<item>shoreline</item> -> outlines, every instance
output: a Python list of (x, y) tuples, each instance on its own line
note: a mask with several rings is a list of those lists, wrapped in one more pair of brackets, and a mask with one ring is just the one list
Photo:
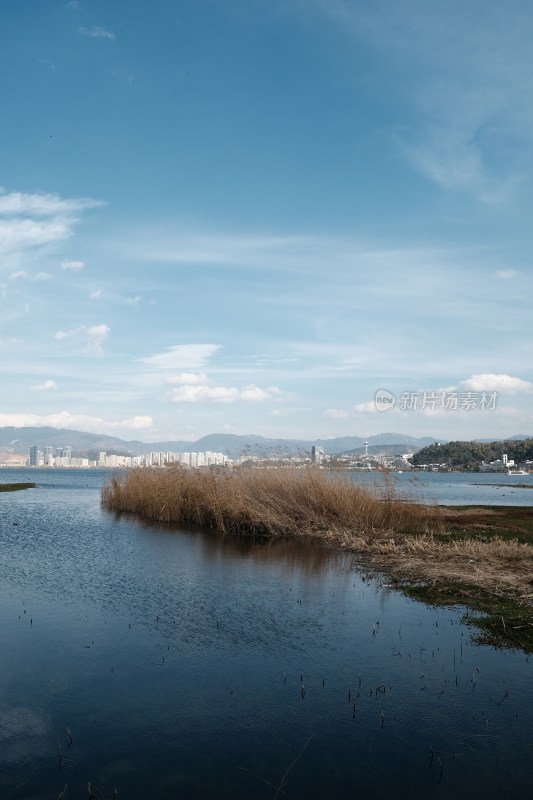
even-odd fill
[(380, 488), (362, 487), (340, 477), (333, 480), (322, 471), (314, 469), (288, 471), (244, 470), (228, 475), (217, 471), (201, 473), (169, 468), (168, 470), (132, 471), (121, 477), (115, 476), (102, 490), (102, 506), (112, 512), (126, 512), (145, 519), (181, 526), (194, 525), (226, 535), (290, 538), (320, 542), (323, 546), (353, 553), (365, 566), (389, 576), (400, 589), (429, 603), (466, 605), (473, 610), (486, 612), (486, 634), (491, 643), (522, 647), (533, 652), (533, 506), (445, 506), (417, 503), (397, 495), (392, 484), (386, 481)]
[(366, 553), (359, 553), (366, 565), (389, 576), (393, 586), (414, 599), (436, 606), (466, 606), (463, 622), (478, 629), (473, 638), (478, 642), (498, 647), (509, 647), (533, 653), (533, 510), (529, 507), (439, 506), (447, 531), (401, 539), (392, 552), (371, 547)]

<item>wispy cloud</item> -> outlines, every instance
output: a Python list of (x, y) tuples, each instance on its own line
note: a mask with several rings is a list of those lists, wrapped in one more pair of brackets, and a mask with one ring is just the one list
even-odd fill
[(77, 326), (68, 330), (59, 330), (54, 333), (54, 338), (58, 341), (62, 341), (70, 339), (83, 339), (85, 348), (88, 352), (98, 353), (102, 352), (102, 347), (110, 332), (110, 328), (105, 322), (101, 324), (89, 327), (83, 325)]
[(314, 0), (315, 9), (331, 18), (349, 35), (376, 49), (384, 56), (383, 67), (390, 70), (390, 80), (383, 80), (381, 85), (389, 87), (392, 82), (405, 110), (397, 124), (397, 136), (403, 153), (420, 173), (443, 188), (467, 192), (487, 204), (502, 204), (512, 200), (521, 181), (531, 165), (529, 142), (533, 133), (533, 118), (528, 101), (533, 89), (533, 79), (529, 65), (533, 21), (526, 4), (516, 3), (504, 7), (498, 2), (464, 4), (456, 0), (436, 5), (419, 0), (384, 0), (378, 3), (352, 3), (345, 0)]
[(354, 404), (353, 408), (355, 413), (358, 414), (373, 413), (377, 412), (376, 405), (374, 401), (367, 401), (355, 404)]
[(151, 417), (141, 415), (121, 420), (107, 420), (82, 414), (74, 414), (67, 411), (63, 411), (46, 415), (26, 413), (0, 414), (0, 427), (12, 426), (17, 427), (31, 427), (48, 426), (56, 428), (65, 428), (97, 433), (113, 434), (128, 431), (140, 431), (149, 429), (153, 427), (153, 421)]
[(517, 276), (516, 270), (509, 268), (501, 270), (496, 272), (496, 276), (500, 279), (507, 280), (511, 279)]
[(63, 270), (73, 271), (75, 272), (80, 271), (85, 268), (85, 263), (80, 260), (64, 260), (60, 263)]
[(79, 326), (66, 331), (60, 330), (54, 333), (54, 338), (59, 341), (67, 339), (77, 335), (85, 330), (85, 326)]
[(123, 237), (117, 244), (117, 249), (136, 259), (144, 259), (148, 258), (152, 261), (189, 265), (238, 266), (246, 268), (264, 266), (270, 269), (284, 269), (303, 266), (302, 261), (305, 255), (317, 258), (316, 248), (326, 248), (326, 242), (311, 236), (254, 235), (211, 231), (192, 232), (188, 230), (169, 232), (167, 228), (155, 227), (129, 233), (126, 246)]
[(103, 295), (103, 292), (100, 288), (99, 290), (95, 290), (89, 293), (89, 299), (94, 300), (98, 300), (102, 299)]
[(57, 384), (52, 380), (45, 380), (43, 383), (31, 386), (30, 389), (33, 391), (49, 391), (57, 389)]
[(102, 28), (98, 26), (93, 26), (88, 29), (84, 27), (79, 27), (79, 32), (86, 36), (93, 38), (98, 38), (111, 40), (115, 40), (115, 34), (112, 32)]
[(323, 415), (325, 418), (332, 419), (337, 419), (337, 420), (349, 418), (351, 416), (349, 412), (342, 409), (330, 408), (325, 411)]
[(205, 365), (210, 358), (222, 348), (222, 345), (214, 344), (186, 344), (182, 345), (175, 345), (168, 348), (167, 351), (138, 359), (141, 362), (160, 369), (173, 370), (200, 368)]
[(189, 385), (196, 386), (206, 384), (208, 381), (206, 373), (182, 373), (176, 376), (171, 376), (167, 378), (165, 382), (171, 384)]
[(40, 272), (33, 275), (29, 274), (24, 270), (20, 270), (13, 272), (9, 275), (8, 280), (12, 282), (15, 282), (19, 280), (25, 280), (37, 282), (40, 282), (48, 280), (52, 277), (49, 273), (45, 272)]
[(7, 193), (5, 189), (0, 186), (0, 216), (57, 217), (55, 216), (70, 217), (84, 210), (100, 206), (103, 202), (87, 198), (65, 199), (55, 193), (33, 193), (33, 194), (18, 192)]
[(87, 198), (64, 198), (54, 193), (28, 193), (16, 192), (8, 193), (0, 187), (0, 252), (4, 257), (4, 266), (26, 265), (30, 255), (40, 252), (42, 248), (58, 244), (71, 236), (80, 220), (81, 212), (103, 205), (100, 201)]

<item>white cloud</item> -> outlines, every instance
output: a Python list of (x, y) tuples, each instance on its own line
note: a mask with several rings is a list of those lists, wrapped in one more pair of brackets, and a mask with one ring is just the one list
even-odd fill
[(511, 279), (515, 277), (518, 273), (513, 269), (507, 268), (509, 269), (504, 269), (496, 272), (496, 274), (498, 278), (503, 279)]
[(113, 40), (115, 37), (114, 33), (97, 26), (93, 26), (92, 28), (88, 29), (84, 27), (80, 27), (79, 32), (86, 36), (93, 38), (101, 38)]
[(76, 327), (66, 331), (60, 330), (54, 333), (54, 338), (59, 341), (79, 337), (81, 337), (86, 340), (86, 350), (93, 352), (101, 352), (103, 343), (107, 338), (110, 332), (110, 327), (104, 323), (89, 327), (84, 325)]
[(78, 334), (84, 330), (84, 326), (78, 326), (78, 327), (71, 329), (67, 331), (60, 330), (54, 333), (54, 338), (59, 341), (65, 339), (70, 338)]
[(46, 415), (41, 415), (25, 413), (15, 414), (0, 414), (0, 427), (12, 426), (17, 427), (31, 427), (48, 426), (56, 428), (67, 428), (90, 432), (111, 434), (127, 430), (136, 431), (148, 429), (153, 427), (153, 419), (149, 416), (136, 416), (127, 419), (110, 421), (81, 414), (73, 414), (67, 411), (62, 411), (57, 413)]
[(4, 263), (12, 265), (26, 264), (30, 253), (36, 249), (62, 242), (71, 236), (78, 222), (81, 212), (102, 205), (101, 202), (87, 198), (73, 199), (66, 199), (56, 194), (46, 193), (26, 193), (16, 192), (8, 193), (0, 186), (0, 253), (11, 258)]
[(104, 323), (103, 324), (97, 325), (87, 329), (87, 333), (89, 338), (88, 345), (88, 349), (94, 352), (101, 352), (103, 344), (110, 332), (110, 327)]
[(5, 189), (0, 187), (0, 216), (49, 217), (69, 217), (83, 210), (96, 207), (102, 205), (101, 201), (96, 201), (88, 198), (70, 199), (65, 199), (55, 193), (37, 193), (31, 194), (18, 192), (6, 193)]
[(30, 387), (32, 391), (48, 391), (53, 390), (57, 388), (57, 384), (52, 380), (47, 380), (42, 383)]
[(38, 282), (48, 280), (52, 277), (49, 273), (45, 272), (40, 272), (34, 275), (30, 275), (24, 270), (18, 270), (10, 274), (8, 279), (13, 282), (21, 279)]
[(374, 400), (371, 401), (363, 402), (362, 403), (354, 404), (353, 408), (356, 413), (372, 413), (377, 412), (376, 404)]
[(270, 390), (265, 390), (253, 384), (249, 385), (244, 387), (240, 392), (239, 400), (240, 399), (244, 401), (260, 402), (274, 397), (281, 391), (274, 387)]
[(5, 220), (0, 218), (0, 253), (12, 253), (65, 240), (71, 235), (73, 226), (75, 220), (56, 217), (43, 221), (27, 219), (13, 219)]
[(180, 375), (168, 377), (165, 382), (172, 384), (189, 385), (201, 385), (207, 383), (207, 375), (204, 373), (181, 373)]
[(140, 302), (142, 298), (140, 297), (142, 296), (136, 296), (132, 297), (128, 297), (126, 301), (126, 303), (132, 306), (137, 306)]
[(208, 359), (220, 350), (223, 346), (214, 344), (187, 344), (185, 345), (175, 345), (168, 348), (166, 352), (138, 359), (141, 362), (162, 369), (172, 370), (187, 369), (192, 369), (204, 366)]
[(97, 300), (102, 299), (103, 295), (103, 291), (101, 289), (90, 292), (89, 297), (92, 300)]
[(472, 375), (469, 379), (461, 382), (461, 386), (466, 390), (478, 392), (483, 391), (489, 392), (496, 391), (502, 394), (533, 393), (533, 382), (523, 380), (517, 377), (514, 377), (504, 374), (483, 373), (485, 374)]
[(82, 270), (85, 266), (84, 262), (80, 260), (62, 260), (61, 265), (62, 269), (72, 271), (78, 271)]
[(270, 387), (268, 391), (253, 384), (241, 388), (221, 386), (210, 386), (203, 384), (184, 384), (178, 388), (172, 390), (172, 401), (178, 403), (202, 403), (207, 402), (224, 403), (247, 402), (261, 402), (268, 400), (275, 399), (281, 391), (276, 387)]
[(330, 408), (324, 412), (323, 416), (330, 419), (346, 419), (350, 417), (350, 413), (348, 411), (341, 409)]

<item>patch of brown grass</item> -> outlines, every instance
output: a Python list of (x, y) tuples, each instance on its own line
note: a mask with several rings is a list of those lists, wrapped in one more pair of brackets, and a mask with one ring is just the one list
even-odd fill
[[(102, 505), (109, 510), (136, 514), (150, 520), (187, 526), (193, 524), (211, 528), (226, 534), (280, 537), (312, 537), (330, 545), (357, 552), (367, 563), (400, 579), (431, 582), (448, 581), (481, 587), (515, 596), (528, 604), (533, 596), (533, 547), (512, 537), (514, 528), (505, 509), (499, 509), (500, 520), (507, 525), (503, 536), (493, 534), (486, 523), (495, 516), (492, 510), (484, 509), (485, 536), (478, 535), (479, 512), (471, 508), (462, 511), (415, 503), (397, 495), (386, 479), (382, 489), (357, 485), (346, 475), (331, 473), (313, 467), (281, 469), (244, 468), (231, 472), (213, 469), (192, 470), (179, 468), (133, 469), (120, 478), (115, 476), (102, 491)], [(518, 524), (531, 524), (528, 517)]]
[(346, 476), (329, 473), (312, 467), (301, 469), (242, 469), (232, 472), (210, 469), (192, 470), (179, 468), (133, 469), (122, 478), (114, 477), (102, 491), (102, 504), (107, 509), (138, 514), (149, 519), (180, 524), (196, 524), (216, 529), (224, 533), (281, 536), (318, 536), (328, 539), (341, 537), (403, 531), (424, 532), (435, 523), (435, 509), (399, 499), (388, 485), (382, 490), (358, 486)]

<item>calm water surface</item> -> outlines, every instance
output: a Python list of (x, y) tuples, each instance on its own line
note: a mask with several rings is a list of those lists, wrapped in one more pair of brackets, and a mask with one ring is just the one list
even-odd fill
[[(513, 476), (501, 473), (429, 473), (419, 472), (413, 473), (406, 472), (402, 473), (389, 473), (387, 478), (398, 493), (417, 501), (450, 505), (506, 505), (533, 506), (533, 474)], [(384, 479), (380, 472), (352, 472), (351, 475), (356, 482), (373, 485), (383, 486)]]
[(533, 704), (532, 663), (522, 654), (474, 646), (457, 610), (435, 610), (410, 600), (358, 572), (352, 558), (290, 543), (244, 543), (201, 532), (172, 531), (101, 511), (99, 489), (108, 472), (0, 470), (0, 481), (36, 480), (38, 489), (0, 495), (0, 798), (87, 798), (87, 783), (99, 798), (111, 798), (115, 787), (121, 800), (153, 798), (329, 798), (359, 796), (378, 798), (519, 798), (529, 796), (533, 777)]

